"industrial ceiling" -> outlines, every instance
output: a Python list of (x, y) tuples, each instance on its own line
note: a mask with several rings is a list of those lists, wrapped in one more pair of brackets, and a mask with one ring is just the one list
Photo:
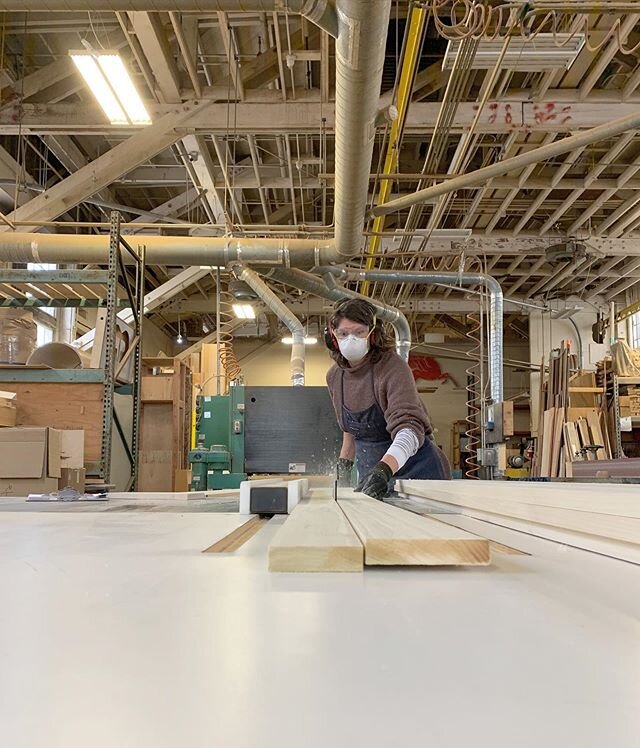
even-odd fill
[[(336, 115), (336, 43), (331, 34), (284, 2), (235, 3), (255, 10), (206, 10), (233, 3), (174, 3), (204, 11), (173, 11), (163, 2), (73, 1), (15, 2), (0, 0), (2, 73), (0, 103), (0, 209), (10, 222), (2, 230), (89, 233), (106, 233), (111, 209), (121, 210), (127, 231), (142, 243), (149, 234), (329, 240), (334, 236), (334, 139)], [(640, 138), (637, 125), (613, 136), (606, 135), (606, 124), (637, 112), (640, 99), (640, 16), (629, 2), (510, 2), (485, 4), (481, 14), (470, 0), (459, 3), (455, 18), (449, 2), (434, 0), (421, 3), (391, 2), (377, 121), (375, 125), (364, 234), (350, 267), (488, 272), (500, 281), (506, 299), (539, 305), (567, 297), (589, 309), (613, 300), (623, 304), (635, 303), (640, 272)], [(157, 147), (130, 147), (116, 178), (91, 191), (90, 184), (68, 190), (57, 211), (40, 211), (50, 189), (84, 170), (97, 159), (142, 132), (145, 128), (110, 124), (68, 56), (85, 42), (97, 49), (116, 50), (124, 60), (154, 122), (147, 131)], [(473, 306), (473, 298), (439, 285), (421, 289), (380, 282), (353, 287), (410, 311), (417, 333), (443, 326), (455, 331), (455, 317)], [(374, 215), (374, 207), (603, 125), (603, 137), (548, 158), (544, 149), (531, 163), (438, 196), (429, 201)], [(170, 330), (178, 312), (198, 325), (205, 319), (216, 277), (205, 274), (159, 311), (159, 322)], [(179, 264), (150, 267), (149, 286), (160, 285), (177, 272)], [(202, 109), (182, 122), (179, 111), (197, 100)], [(284, 298), (301, 305), (299, 297), (276, 283)], [(3, 285), (4, 297), (16, 291)]]

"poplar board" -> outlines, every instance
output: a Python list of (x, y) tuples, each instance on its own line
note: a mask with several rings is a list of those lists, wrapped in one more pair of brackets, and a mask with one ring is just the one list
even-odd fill
[(362, 494), (344, 491), (337, 501), (364, 546), (364, 561), (366, 565), (486, 565), (490, 563), (490, 548), (487, 540), (436, 521), (375, 500)]
[(501, 498), (495, 488), (490, 495), (482, 495), (472, 487), (453, 488), (448, 490), (441, 487), (435, 488), (431, 486), (415, 486), (416, 483), (430, 483), (426, 481), (401, 481), (398, 490), (403, 493), (431, 499), (467, 508), (490, 512), (495, 515), (507, 516), (522, 520), (544, 524), (568, 530), (590, 534), (631, 543), (640, 543), (640, 519), (608, 514), (553, 507), (542, 505), (538, 502), (530, 503), (515, 501), (511, 498)]
[(447, 503), (454, 503), (457, 497), (464, 495), (465, 498), (472, 494), (487, 499), (494, 498), (513, 502), (607, 515), (640, 519), (640, 492), (637, 485), (608, 484), (604, 485), (584, 483), (545, 483), (518, 481), (474, 481), (471, 487), (468, 481), (453, 481), (449, 482), (437, 481), (406, 480), (399, 482), (398, 491), (405, 494)]
[[(619, 560), (640, 565), (640, 547), (635, 544), (617, 541), (578, 532), (560, 529), (537, 523), (520, 520), (513, 518), (465, 508), (464, 514), (452, 516), (457, 517), (474, 519), (487, 525), (504, 528), (554, 542), (562, 545), (587, 551)], [(490, 529), (486, 534), (491, 535)]]
[(269, 546), (268, 555), (268, 567), (270, 571), (279, 572), (361, 572), (363, 568), (363, 546), (338, 505), (333, 499), (304, 499), (297, 505), (277, 532)]

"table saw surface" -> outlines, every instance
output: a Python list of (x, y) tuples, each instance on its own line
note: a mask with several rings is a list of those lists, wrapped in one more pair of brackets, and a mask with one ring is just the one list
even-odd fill
[(245, 519), (230, 513), (186, 513), (177, 507), (172, 511), (5, 511), (0, 514), (0, 744), (14, 748), (125, 748), (327, 748), (428, 745), (438, 748), (483, 747), (636, 748), (640, 742), (640, 567), (498, 528), (495, 539), (530, 552), (531, 556), (496, 554), (492, 566), (473, 568), (368, 568), (361, 574), (275, 574), (267, 572), (266, 548), (282, 518), (275, 519), (243, 548), (230, 555), (203, 555), (199, 552), (238, 526)]

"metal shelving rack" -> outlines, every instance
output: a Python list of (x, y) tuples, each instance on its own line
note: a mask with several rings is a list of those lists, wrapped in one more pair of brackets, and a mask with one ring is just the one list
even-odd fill
[[(106, 299), (51, 298), (22, 298), (0, 299), (0, 307), (97, 307), (106, 308), (104, 343), (105, 347), (104, 366), (100, 369), (79, 369), (75, 370), (14, 368), (0, 369), (0, 382), (89, 383), (104, 383), (101, 460), (92, 466), (91, 475), (101, 477), (108, 484), (110, 480), (113, 425), (118, 430), (131, 466), (129, 488), (135, 488), (138, 467), (136, 457), (138, 453), (142, 339), (142, 323), (144, 308), (145, 247), (136, 252), (120, 234), (120, 213), (113, 211), (111, 217), (108, 265), (106, 270), (71, 270), (67, 269), (35, 271), (0, 267), (0, 283), (42, 283), (96, 285), (106, 285)], [(116, 312), (121, 303), (118, 298), (118, 282), (124, 286), (133, 316), (134, 337), (124, 359), (116, 366)], [(115, 392), (132, 395), (132, 429), (130, 446), (114, 409), (114, 396)], [(120, 387), (116, 386), (116, 379), (133, 355), (133, 375), (131, 383)], [(135, 280), (132, 287), (125, 269), (124, 252), (128, 254), (135, 267)]]
[[(114, 275), (108, 281), (107, 314), (104, 343), (105, 347), (104, 366), (105, 392), (104, 419), (111, 413), (112, 419), (118, 431), (130, 464), (130, 477), (126, 490), (135, 490), (137, 486), (140, 421), (140, 394), (142, 370), (142, 324), (144, 312), (145, 249), (142, 245), (137, 252), (122, 236), (120, 230), (121, 218), (119, 212), (113, 211), (111, 215), (109, 254), (109, 273)], [(133, 356), (133, 375), (129, 390), (132, 397), (132, 417), (131, 444), (129, 445), (113, 405), (116, 378)], [(133, 338), (125, 355), (116, 368), (116, 338), (117, 324), (116, 317), (118, 274), (125, 289), (133, 317)], [(111, 468), (112, 431), (106, 432), (108, 424), (103, 421), (102, 464)], [(135, 280), (132, 288), (125, 266), (124, 251), (128, 254), (135, 266)], [(109, 476), (104, 476), (107, 483)]]
[[(640, 377), (621, 377), (613, 373), (610, 394), (612, 398), (614, 425), (615, 432), (614, 455), (616, 459), (622, 458), (626, 456), (623, 450), (621, 425), (620, 424), (620, 386), (635, 385), (640, 385)], [(632, 418), (632, 425), (636, 421), (635, 426), (640, 429), (640, 418)]]

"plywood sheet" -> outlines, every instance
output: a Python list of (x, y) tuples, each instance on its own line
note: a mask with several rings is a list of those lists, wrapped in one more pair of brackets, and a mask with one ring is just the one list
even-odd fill
[(269, 570), (281, 572), (358, 572), (363, 570), (363, 545), (336, 502), (330, 499), (306, 499), (297, 505), (285, 522), (279, 529), (269, 547)]
[(489, 541), (474, 536), (466, 532), (372, 499), (362, 494), (350, 492), (343, 492), (338, 502), (364, 546), (366, 565), (485, 565), (490, 563)]

